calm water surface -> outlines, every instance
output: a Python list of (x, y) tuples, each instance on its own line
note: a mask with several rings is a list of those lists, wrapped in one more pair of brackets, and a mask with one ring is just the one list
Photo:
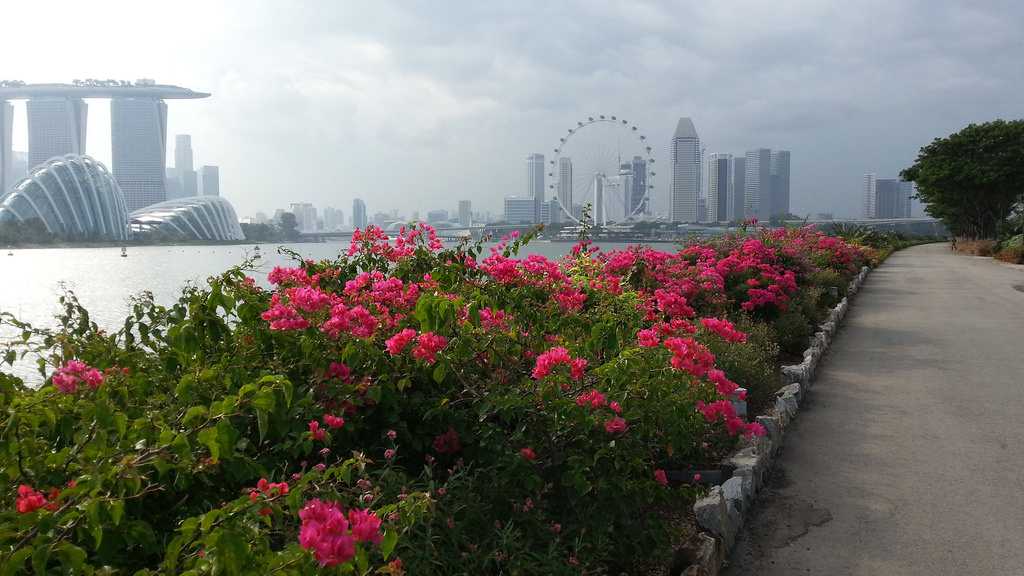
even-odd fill
[[(92, 248), (16, 249), (10, 257), (7, 250), (0, 251), (0, 311), (11, 312), (19, 318), (40, 327), (56, 326), (55, 316), (60, 310), (58, 299), (64, 288), (73, 290), (99, 327), (117, 330), (130, 310), (129, 298), (149, 289), (159, 304), (173, 303), (186, 283), (203, 284), (207, 278), (240, 263), (253, 253), (253, 245), (228, 246), (154, 246), (130, 247), (124, 259), (118, 247)], [(287, 244), (283, 245), (307, 258), (319, 259), (335, 257), (349, 246), (345, 242)], [(290, 259), (277, 253), (277, 244), (263, 244), (257, 271), (251, 275), (266, 286), (266, 274), (276, 265), (289, 265)], [(567, 254), (573, 243), (534, 241), (525, 248), (524, 253), (536, 253), (555, 258)], [(19, 364), (14, 371), (24, 377), (30, 376), (33, 367)], [(599, 244), (603, 250), (623, 248), (625, 244)], [(663, 244), (661, 249), (670, 249), (671, 245)], [(0, 338), (11, 334), (0, 332)]]

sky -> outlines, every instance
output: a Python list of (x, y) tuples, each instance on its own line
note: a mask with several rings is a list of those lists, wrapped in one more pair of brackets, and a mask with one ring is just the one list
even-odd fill
[[(828, 2), (817, 0), (694, 2), (517, 1), (289, 2), (250, 0), (149, 2), (20, 0), (4, 3), (0, 32), (0, 79), (64, 83), (76, 78), (152, 79), (213, 94), (206, 100), (168, 100), (169, 164), (173, 163), (173, 134), (191, 133), (197, 164), (220, 165), (221, 190), (242, 217), (299, 202), (338, 207), (350, 215), (353, 197), (364, 198), (369, 211), (455, 209), (458, 199), (471, 199), (475, 211), (501, 212), (503, 197), (527, 193), (527, 154), (548, 153), (577, 121), (603, 113), (629, 119), (643, 130), (663, 173), (656, 176), (655, 207), (667, 208), (670, 137), (680, 116), (692, 117), (707, 154), (763, 147), (791, 150), (791, 211), (800, 214), (828, 211), (840, 216), (859, 216), (863, 173), (892, 177), (913, 162), (919, 148), (972, 122), (1024, 117), (1024, 3), (1013, 1), (884, 0)], [(110, 160), (109, 109), (105, 100), (91, 100), (87, 152), (105, 162)], [(15, 124), (15, 149), (26, 149), (23, 117)]]

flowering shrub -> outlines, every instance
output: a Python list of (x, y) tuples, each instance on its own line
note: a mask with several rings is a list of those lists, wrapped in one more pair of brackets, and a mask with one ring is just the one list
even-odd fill
[(329, 573), (380, 574), (518, 573), (527, 574), (628, 573), (671, 557), (672, 516), (691, 502), (697, 488), (670, 483), (668, 471), (715, 465), (740, 437), (765, 433), (736, 413), (730, 401), (741, 385), (756, 397), (773, 393), (778, 381), (774, 324), (785, 315), (819, 313), (806, 296), (823, 273), (848, 281), (866, 258), (860, 249), (808, 229), (765, 231), (664, 252), (641, 246), (605, 254), (583, 244), (561, 261), (517, 252), (529, 238), (508, 237), (483, 256), (480, 244), (443, 249), (432, 229), (420, 224), (391, 239), (376, 227), (356, 232), (346, 254), (333, 261), (304, 261), (269, 272), (270, 290), (260, 289), (239, 267), (185, 292), (175, 305), (165, 308), (142, 296), (118, 333), (104, 334), (70, 296), (59, 332), (35, 330), (6, 315), (0, 319), (24, 331), (23, 349), (43, 353), (46, 384), (37, 391), (1, 372), (0, 469), (9, 481), (0, 520), (0, 562), (10, 571), (95, 572), (109, 566), (122, 573)]

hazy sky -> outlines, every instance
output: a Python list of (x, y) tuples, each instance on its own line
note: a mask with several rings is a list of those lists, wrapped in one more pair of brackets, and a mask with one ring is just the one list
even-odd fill
[[(365, 198), (369, 210), (454, 208), (458, 199), (472, 199), (475, 210), (501, 211), (501, 198), (526, 191), (526, 154), (550, 151), (566, 129), (588, 115), (617, 114), (644, 128), (660, 165), (657, 195), (667, 195), (668, 141), (679, 116), (692, 116), (707, 152), (741, 153), (752, 146), (792, 150), (792, 208), (798, 213), (832, 210), (841, 215), (859, 214), (861, 174), (869, 171), (891, 177), (913, 160), (919, 147), (970, 122), (1024, 117), (1024, 3), (936, 0), (659, 2), (446, 1), (402, 2), (125, 1), (4, 0), (0, 25), (0, 78), (39, 82), (67, 82), (74, 78), (152, 79), (214, 93), (207, 100), (169, 101), (169, 157), (175, 133), (191, 133), (198, 163), (221, 165), (221, 190), (243, 216), (300, 201), (350, 210), (353, 196)], [(88, 153), (109, 162), (109, 111), (105, 101), (90, 100)], [(24, 119), (18, 119), (15, 148), (25, 149)]]

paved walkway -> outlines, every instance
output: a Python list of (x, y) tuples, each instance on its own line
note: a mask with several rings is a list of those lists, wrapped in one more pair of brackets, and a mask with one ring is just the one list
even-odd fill
[(727, 575), (1024, 575), (1024, 269), (986, 259), (951, 255), (948, 245), (925, 245), (899, 252), (868, 277), (821, 367), (806, 404), (788, 433), (769, 489), (761, 495), (733, 553)]

